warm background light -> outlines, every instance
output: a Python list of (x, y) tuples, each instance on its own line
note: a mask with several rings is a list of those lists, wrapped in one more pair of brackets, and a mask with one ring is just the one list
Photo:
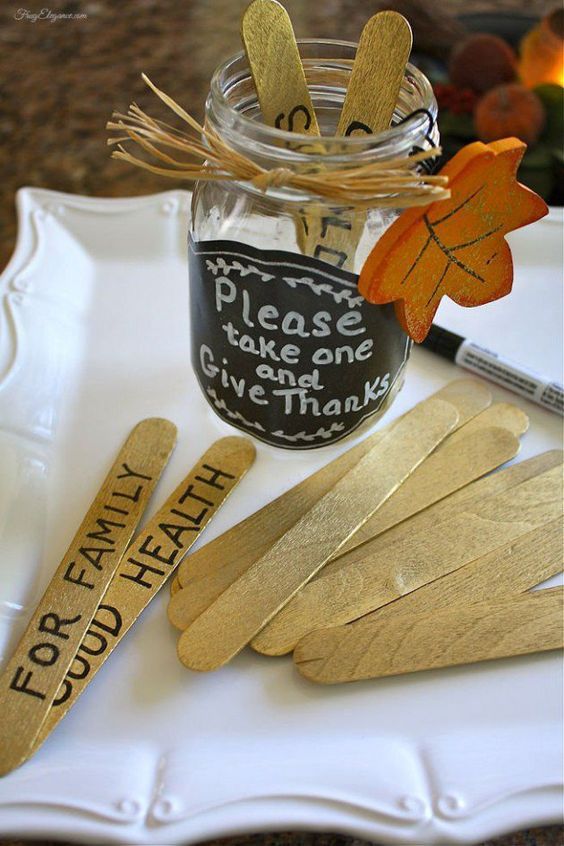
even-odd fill
[(564, 9), (559, 8), (553, 11), (543, 18), (541, 22), (526, 35), (521, 43), (519, 73), (523, 84), (531, 88), (543, 83), (555, 83), (564, 86)]

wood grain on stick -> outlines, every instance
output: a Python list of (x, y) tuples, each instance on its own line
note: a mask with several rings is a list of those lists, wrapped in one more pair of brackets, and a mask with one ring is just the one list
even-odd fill
[(241, 34), (247, 58), (257, 93), (264, 123), (288, 131), (318, 136), (320, 132), (290, 18), (284, 7), (275, 0), (252, 0), (241, 18)]
[(492, 395), (488, 386), (481, 380), (464, 377), (449, 382), (432, 395), (436, 398), (442, 399), (455, 405), (459, 415), (459, 419), (453, 433), (465, 425), (492, 404)]
[(431, 529), (439, 523), (451, 519), (487, 497), (502, 493), (515, 487), (525, 481), (562, 464), (563, 454), (561, 450), (552, 450), (488, 475), (469, 484), (381, 533), (368, 538), (362, 543), (341, 553), (330, 562), (316, 578), (323, 578), (341, 567), (362, 559), (369, 553), (375, 553), (387, 546)]
[(364, 27), (359, 42), (337, 130), (338, 136), (349, 136), (356, 133), (377, 134), (389, 128), (394, 114), (412, 45), (412, 34), (410, 26), (405, 17), (394, 11), (384, 10), (372, 16)]
[(464, 434), (458, 430), (448, 437), (451, 444), (459, 438), (468, 435), (469, 432), (491, 426), (501, 427), (511, 432), (518, 437), (527, 432), (529, 427), (529, 419), (526, 413), (520, 408), (510, 403), (503, 402), (499, 402), (490, 406), (478, 415), (472, 418), (464, 427)]
[[(412, 33), (408, 21), (400, 14), (393, 11), (382, 11), (370, 18), (362, 31), (337, 129), (336, 136), (375, 135), (389, 129), (400, 93), (406, 66), (412, 48)], [(354, 270), (354, 259), (357, 245), (363, 231), (366, 218), (366, 212), (358, 210), (346, 214), (330, 213), (312, 215), (307, 218), (308, 230), (304, 248), (305, 252), (349, 270)]]
[(78, 649), (112, 577), (166, 465), (176, 441), (176, 427), (166, 419), (152, 418), (139, 422), (126, 440), (51, 580), (11, 658), (0, 677), (0, 775), (4, 775), (22, 763), (30, 753), (52, 701)]
[(299, 643), (294, 654), (295, 665), (303, 676), (315, 682), (330, 684), (397, 675), (563, 648), (563, 608), (564, 588), (558, 587), (520, 595), (494, 599), (468, 606), (458, 606), (417, 615), (402, 615), (361, 627), (346, 626), (310, 634)]
[(180, 590), (175, 590), (168, 605), (168, 616), (171, 623), (183, 631), (233, 583), (259, 559), (320, 499), (380, 441), (384, 431), (373, 434), (344, 454), (188, 557), (179, 568), (178, 579)]
[[(390, 428), (389, 426), (372, 435), (228, 531), (187, 558), (178, 569), (178, 582), (187, 591), (176, 591), (169, 605), (169, 620), (183, 631), (232, 583), (256, 561), (327, 492), (367, 453)], [(463, 425), (484, 410), (491, 401), (491, 393), (483, 383), (473, 379), (459, 379), (448, 384), (432, 396), (454, 404), (459, 414), (458, 426)]]
[(563, 534), (563, 518), (559, 518), (538, 528), (454, 571), (349, 624), (356, 627), (366, 625), (401, 614), (418, 614), (459, 605), (464, 605), (519, 593), (529, 590), (562, 570)]
[(343, 548), (342, 552), (353, 548), (442, 499), (489, 472), (517, 455), (520, 448), (518, 436), (527, 430), (528, 418), (519, 408), (499, 402), (479, 414), (468, 423), (451, 434), (423, 464), (418, 467), (406, 482), (375, 515), (367, 521)]
[(178, 646), (179, 659), (188, 667), (198, 670), (211, 670), (224, 664), (240, 651), (292, 597), (327, 561), (361, 524), (384, 502), (412, 471), (448, 434), (456, 424), (459, 416), (454, 406), (441, 400), (432, 399), (422, 403), (399, 420), (385, 436), (260, 559), (235, 582), (181, 635)]
[(427, 529), (376, 551), (368, 551), (363, 558), (357, 549), (351, 553), (352, 562), (306, 586), (269, 624), (253, 641), (253, 648), (265, 654), (277, 655), (291, 651), (302, 637), (313, 630), (348, 623), (419, 588), (427, 583), (455, 570), (521, 536), (562, 516), (562, 467), (558, 466), (505, 492), (476, 501), (451, 519), (430, 525)]
[[(514, 457), (519, 449), (519, 441), (511, 432), (495, 427), (487, 427), (482, 432), (479, 428), (471, 431), (468, 437), (447, 448), (450, 437), (424, 462), (411, 475), (405, 482), (381, 507), (369, 520), (370, 532), (368, 539), (366, 529), (362, 526), (331, 560), (326, 564), (317, 577), (321, 578), (349, 562), (344, 553), (361, 547), (371, 539), (426, 508)], [(175, 589), (175, 597), (169, 604), (169, 619), (177, 628), (184, 630), (219, 594), (223, 579), (221, 575), (212, 571), (197, 584), (195, 590), (189, 586), (180, 596)], [(233, 559), (237, 557), (236, 551), (227, 560), (228, 567), (233, 568)], [(403, 495), (403, 487), (409, 488), (408, 493)]]

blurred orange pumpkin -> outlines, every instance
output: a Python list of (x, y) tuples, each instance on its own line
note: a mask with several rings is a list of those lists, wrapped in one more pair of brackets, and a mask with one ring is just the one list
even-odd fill
[(508, 43), (498, 36), (487, 33), (476, 33), (469, 36), (453, 49), (449, 63), (449, 77), (452, 83), (458, 88), (469, 88), (479, 93), (485, 92), (497, 85), (512, 81), (516, 78), (517, 56)]
[(557, 8), (543, 18), (541, 22), (526, 35), (521, 42), (520, 51), (519, 74), (523, 84), (531, 88), (543, 83), (555, 83), (564, 86), (564, 9)]
[(478, 103), (474, 112), (474, 124), (479, 139), (487, 143), (510, 136), (518, 138), (529, 145), (534, 145), (541, 134), (545, 121), (545, 111), (542, 103), (537, 95), (520, 84), (513, 83), (505, 85), (500, 85), (485, 94)]

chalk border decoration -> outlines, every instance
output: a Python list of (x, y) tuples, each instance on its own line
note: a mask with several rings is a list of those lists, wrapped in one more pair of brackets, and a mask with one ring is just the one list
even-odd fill
[(313, 449), (341, 440), (380, 408), (400, 376), (410, 353), (411, 341), (398, 325), (392, 305), (376, 306), (367, 303), (357, 290), (358, 277), (315, 258), (282, 251), (261, 250), (229, 240), (194, 241), (189, 235), (191, 342), (192, 364), (204, 396), (221, 419), (268, 444), (287, 449)]

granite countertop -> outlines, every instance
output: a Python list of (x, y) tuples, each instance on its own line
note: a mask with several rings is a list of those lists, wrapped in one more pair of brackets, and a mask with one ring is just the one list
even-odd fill
[[(51, 12), (66, 16), (55, 20), (32, 19), (45, 5), (39, 2), (24, 8), (19, 2), (3, 3), (0, 31), (0, 65), (3, 84), (0, 88), (0, 164), (2, 192), (0, 206), (0, 266), (4, 266), (12, 251), (16, 234), (14, 195), (18, 188), (28, 185), (94, 196), (132, 196), (176, 187), (172, 181), (111, 161), (107, 150), (105, 124), (112, 110), (124, 111), (133, 99), (158, 117), (158, 104), (139, 78), (142, 70), (197, 117), (201, 117), (211, 72), (224, 57), (240, 50), (239, 17), (248, 0), (120, 0), (52, 1)], [(298, 37), (313, 36), (356, 40), (364, 22), (381, 5), (375, 0), (285, 0)], [(360, 841), (335, 834), (288, 834), (258, 835), (215, 841), (216, 846), (360, 846)], [(450, 0), (449, 7), (467, 12), (508, 10), (524, 14), (540, 13), (554, 6), (553, 0)], [(488, 846), (559, 846), (564, 842), (561, 826), (530, 830), (488, 842)], [(16, 846), (15, 841), (3, 841), (0, 846)]]

